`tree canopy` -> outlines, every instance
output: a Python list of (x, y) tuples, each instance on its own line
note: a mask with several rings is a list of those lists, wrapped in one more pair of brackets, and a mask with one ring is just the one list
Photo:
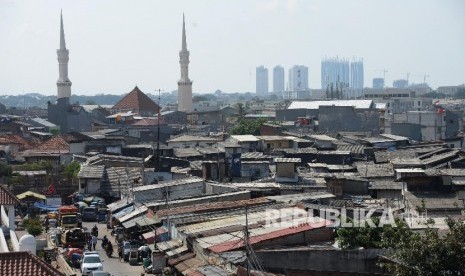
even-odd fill
[(396, 228), (390, 225), (386, 225), (382, 227), (372, 227), (350, 228), (341, 228), (337, 230), (337, 239), (341, 248), (345, 249), (361, 247), (368, 248), (381, 248), (390, 249), (384, 259), (379, 265), (386, 268), (391, 274), (400, 276), (415, 275), (427, 276), (442, 275), (465, 275), (465, 225), (463, 221), (455, 221), (447, 218), (446, 222), (449, 227), (449, 231), (442, 235), (434, 228), (430, 226), (434, 225), (429, 220), (424, 232), (412, 232), (403, 221), (396, 220)]
[(236, 135), (244, 135), (248, 134), (255, 135), (259, 135), (259, 130), (261, 125), (268, 121), (267, 120), (263, 118), (259, 118), (261, 119), (245, 119), (239, 120), (238, 125), (235, 127), (231, 129), (231, 134)]

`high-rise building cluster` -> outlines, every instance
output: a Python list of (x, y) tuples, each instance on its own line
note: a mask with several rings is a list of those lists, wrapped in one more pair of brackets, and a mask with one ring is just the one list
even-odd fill
[(268, 69), (263, 66), (260, 66), (256, 68), (256, 93), (259, 94), (267, 93), (269, 92), (268, 87)]
[[(308, 67), (301, 65), (295, 65), (289, 69), (288, 74), (288, 78), (287, 89), (285, 83), (285, 70), (282, 66), (278, 65), (273, 68), (273, 79), (272, 83), (273, 85), (271, 92), (298, 91), (304, 91), (309, 89), (308, 74)], [(268, 69), (263, 66), (256, 67), (256, 93), (259, 94), (267, 93), (271, 90), (268, 89)]]
[(327, 89), (331, 84), (345, 87), (349, 87), (353, 89), (362, 89), (364, 85), (364, 78), (363, 59), (355, 59), (351, 62), (347, 59), (336, 57), (334, 58), (325, 58), (321, 63), (321, 89)]

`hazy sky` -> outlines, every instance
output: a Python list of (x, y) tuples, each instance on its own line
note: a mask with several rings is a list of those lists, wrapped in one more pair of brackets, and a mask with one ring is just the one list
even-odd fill
[(0, 94), (20, 94), (28, 92), (55, 94), (58, 69), (56, 50), (59, 45), (59, 13), (63, 10), (67, 46), (70, 51), (69, 76), (73, 84), (71, 93), (80, 94), (108, 93), (121, 94), (129, 92), (136, 84), (145, 92), (152, 92), (157, 89), (171, 91), (176, 89), (180, 74), (178, 53), (181, 46), (182, 12), (186, 14), (187, 42), (190, 53), (190, 73), (194, 93), (213, 92), (217, 89), (227, 92), (255, 91), (255, 66), (264, 65), (270, 70), (270, 90), (272, 67), (279, 64), (285, 67), (286, 77), (288, 68), (296, 64), (309, 66), (309, 84), (311, 88), (320, 88), (320, 66), (322, 58), (335, 56), (351, 58), (363, 57), (365, 69), (365, 86), (371, 86), (371, 79), (383, 75), (383, 69), (387, 70), (386, 81), (391, 86), (394, 79), (405, 78), (408, 71), (412, 82), (421, 83), (425, 74), (431, 76), (426, 80), (434, 88), (443, 85), (457, 85), (465, 82), (465, 0), (379, 0), (343, 0), (339, 1), (283, 0), (187, 0), (183, 1), (125, 0), (88, 0), (46, 1), (0, 0)]

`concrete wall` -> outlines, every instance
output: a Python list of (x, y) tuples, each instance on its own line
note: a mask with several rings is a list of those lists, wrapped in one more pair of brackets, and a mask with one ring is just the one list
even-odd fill
[[(176, 185), (165, 187), (155, 187), (152, 189), (148, 190), (134, 191), (135, 198), (137, 202), (143, 202), (159, 200), (165, 200), (165, 193), (164, 195), (165, 190), (169, 190), (169, 199), (172, 200), (202, 195), (205, 191), (204, 186), (204, 181), (197, 181), (199, 182), (188, 183), (186, 184)], [(160, 182), (161, 185), (165, 182)]]
[(272, 140), (268, 141), (266, 140), (262, 140), (262, 145), (261, 149), (263, 150), (270, 149), (289, 148), (292, 148), (293, 146), (293, 141), (287, 140), (278, 140), (280, 141)]
[[(384, 271), (376, 264), (378, 260), (378, 255), (383, 253), (385, 250), (375, 249), (351, 250), (333, 250), (329, 249), (325, 250), (312, 249), (304, 250), (294, 250), (290, 249), (287, 251), (282, 250), (278, 251), (257, 251), (256, 253), (262, 264), (268, 271), (279, 272), (283, 273), (290, 270), (308, 271), (304, 274), (295, 274), (298, 275), (333, 275), (322, 272), (337, 272), (343, 275), (346, 273), (361, 273), (372, 274), (376, 273), (383, 274)], [(317, 271), (322, 274), (313, 274), (309, 271)]]
[(277, 163), (276, 166), (276, 176), (279, 177), (291, 177), (291, 178), (295, 176), (296, 172), (295, 173), (295, 168), (296, 164), (292, 163)]
[(334, 132), (341, 131), (361, 131), (377, 133), (379, 132), (379, 114), (377, 110), (373, 109), (364, 110), (351, 107), (322, 106), (320, 105), (318, 118), (319, 122), (319, 131), (326, 131)]
[(276, 110), (276, 120), (279, 121), (296, 121), (298, 117), (317, 117), (318, 115), (318, 110), (314, 109), (315, 110), (303, 109), (285, 109), (281, 110)]
[(422, 138), (421, 125), (417, 124), (407, 123), (391, 123), (390, 129), (391, 130), (386, 132), (391, 134), (408, 137), (413, 140), (418, 141), (422, 141)]

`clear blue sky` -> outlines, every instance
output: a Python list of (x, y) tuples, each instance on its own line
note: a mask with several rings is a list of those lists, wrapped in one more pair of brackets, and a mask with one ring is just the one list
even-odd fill
[(382, 70), (387, 69), (386, 79), (389, 86), (394, 79), (405, 78), (408, 71), (411, 75), (410, 80), (417, 83), (422, 81), (425, 74), (430, 76), (427, 80), (433, 88), (443, 85), (455, 85), (465, 83), (465, 0), (342, 0), (338, 1), (284, 0), (200, 0), (170, 1), (140, 0), (136, 1), (106, 0), (59, 0), (54, 1), (0, 0), (0, 94), (20, 94), (28, 92), (55, 94), (58, 69), (56, 50), (59, 45), (59, 13), (63, 9), (67, 45), (70, 51), (69, 76), (73, 83), (72, 92), (76, 94), (112, 93), (121, 94), (129, 92), (136, 83), (144, 92), (152, 92), (156, 89), (171, 91), (176, 89), (180, 73), (178, 52), (181, 46), (182, 12), (186, 14), (187, 42), (191, 55), (190, 73), (194, 92), (214, 92), (217, 88), (227, 92), (255, 91), (255, 66), (264, 65), (270, 69), (279, 63), (287, 69), (296, 63), (309, 66), (310, 88), (320, 88), (320, 65), (322, 58), (335, 56), (351, 58), (355, 56), (363, 58), (365, 67), (365, 86), (371, 86), (371, 79), (383, 75)]

